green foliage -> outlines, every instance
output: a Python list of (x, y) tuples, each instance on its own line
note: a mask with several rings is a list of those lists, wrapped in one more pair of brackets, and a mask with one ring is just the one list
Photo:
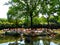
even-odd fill
[[(39, 7), (38, 7), (40, 0), (35, 1), (37, 0), (17, 0), (19, 1), (15, 0), (11, 0), (12, 3), (10, 4), (12, 5), (9, 9), (8, 14), (7, 12), (8, 16), (7, 14), (8, 18), (9, 21), (10, 19), (12, 23), (13, 20), (16, 20), (17, 23), (15, 24), (19, 23), (18, 20), (21, 20), (19, 19), (24, 18), (22, 19), (27, 18), (25, 17), (29, 16), (28, 19), (28, 21), (30, 16), (31, 24), (33, 23), (32, 20), (34, 19), (31, 19), (39, 14)], [(37, 11), (37, 9), (38, 9), (38, 10)]]
[(47, 22), (46, 18), (42, 16), (43, 17), (39, 18), (40, 22), (40, 24), (46, 24)]
[(60, 40), (60, 34), (58, 34), (55, 36), (55, 40)]
[[(54, 1), (50, 0), (51, 1), (47, 0), (11, 0), (12, 3), (10, 4), (13, 5), (9, 8), (8, 15), (8, 19), (10, 14), (12, 17), (13, 18), (14, 17), (18, 18), (17, 17), (21, 18), (23, 15), (23, 17), (28, 15), (29, 16), (33, 16), (31, 17), (38, 16), (39, 12), (40, 13), (43, 15), (48, 15), (48, 19), (52, 13), (54, 16), (54, 13), (57, 13), (57, 16), (59, 11), (57, 10), (59, 10), (59, 6), (60, 2), (59, 4), (60, 1), (58, 0), (52, 0)], [(19, 15), (18, 13), (19, 11)], [(20, 14), (20, 12), (21, 12), (21, 13)], [(33, 15), (30, 15), (31, 14)]]
[(6, 19), (2, 19), (4, 18), (0, 19), (0, 29), (11, 28), (16, 28), (14, 27), (18, 28), (16, 27), (22, 27), (22, 25), (24, 21), (23, 20), (19, 20), (19, 24), (16, 24), (15, 20), (13, 24), (13, 22), (10, 22)]
[(60, 15), (58, 18), (58, 22), (60, 23)]
[[(47, 25), (52, 24), (59, 24), (60, 22), (60, 0), (10, 0), (11, 3), (8, 3), (12, 6), (10, 7), (9, 8), (7, 15), (8, 21), (11, 23), (13, 23), (17, 25), (20, 24), (26, 24), (27, 27), (31, 26), (32, 28), (32, 25), (37, 24), (35, 25), (42, 24), (49, 24)], [(40, 13), (41, 14), (44, 15), (40, 18), (38, 17)], [(1, 22), (0, 21), (0, 23), (1, 23)]]
[(0, 18), (0, 22), (4, 23), (2, 22), (8, 22), (8, 20), (3, 18)]
[(38, 17), (34, 17), (33, 20), (33, 24), (37, 25), (40, 24), (40, 20), (41, 21)]

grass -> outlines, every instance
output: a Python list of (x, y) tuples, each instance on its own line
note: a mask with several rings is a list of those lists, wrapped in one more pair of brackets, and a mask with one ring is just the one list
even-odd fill
[(2, 30), (0, 30), (0, 34), (6, 33)]

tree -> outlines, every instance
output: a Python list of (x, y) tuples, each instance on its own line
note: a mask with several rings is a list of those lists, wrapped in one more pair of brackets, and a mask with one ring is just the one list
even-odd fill
[[(25, 18), (27, 16), (29, 20), (29, 16), (31, 21), (31, 29), (33, 25), (33, 17), (38, 16), (39, 15), (39, 13), (45, 16), (44, 17), (47, 19), (48, 27), (49, 27), (49, 19), (50, 19), (50, 17), (52, 15), (52, 16), (55, 16), (55, 14), (58, 15), (60, 14), (60, 9), (59, 8), (60, 8), (60, 0), (11, 0), (9, 3), (13, 6), (10, 7), (10, 10), (13, 10), (11, 12), (10, 11), (8, 11), (8, 18), (10, 18), (11, 17), (16, 20), (16, 23), (19, 17), (19, 19), (22, 18), (22, 17)], [(10, 16), (10, 15), (12, 15)], [(9, 13), (10, 12), (10, 13)], [(13, 17), (14, 17), (14, 18)]]
[(40, 5), (40, 12), (43, 16), (44, 14), (44, 16), (47, 20), (48, 26), (49, 29), (49, 22), (50, 16), (54, 16), (57, 15), (57, 17), (60, 13), (59, 14), (60, 10), (59, 8), (60, 6), (60, 0), (41, 0)]
[(23, 17), (29, 16), (31, 21), (31, 27), (32, 29), (33, 21), (32, 23), (32, 18), (39, 14), (39, 6), (40, 0), (11, 0), (10, 3), (12, 6), (11, 6), (9, 11), (8, 12), (8, 18), (9, 18), (13, 17), (11, 18), (15, 17), (17, 20), (17, 16), (18, 18), (22, 17), (25, 18)]

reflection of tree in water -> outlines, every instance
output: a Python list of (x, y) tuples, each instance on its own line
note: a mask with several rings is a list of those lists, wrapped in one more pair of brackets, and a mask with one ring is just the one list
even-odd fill
[(32, 38), (30, 43), (26, 43), (25, 45), (50, 45), (50, 40), (34, 40), (36, 39), (33, 40)]
[(39, 41), (35, 41), (34, 40), (33, 45), (39, 45)]
[(50, 45), (50, 40), (43, 40), (43, 44), (46, 45)]
[(34, 38), (36, 37), (31, 38), (33, 37), (30, 37), (30, 43), (28, 42), (24, 44), (27, 45), (39, 45), (39, 40), (35, 39)]
[(31, 37), (29, 36), (25, 38), (25, 45), (33, 45), (33, 41)]
[[(27, 37), (28, 38), (28, 41), (27, 40), (25, 40), (25, 44), (18, 44), (18, 45), (50, 45), (51, 40), (50, 39), (47, 40), (47, 39), (38, 39), (36, 38), (35, 40), (34, 38), (31, 37)], [(58, 45), (60, 45), (59, 43)], [(54, 43), (54, 42), (53, 42)], [(11, 45), (12, 45), (12, 44)], [(55, 44), (54, 44), (55, 45)]]
[(60, 45), (60, 43), (58, 44), (59, 45)]

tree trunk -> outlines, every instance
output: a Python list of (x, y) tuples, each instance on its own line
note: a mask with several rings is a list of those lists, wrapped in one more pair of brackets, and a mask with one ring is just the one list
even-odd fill
[(47, 19), (47, 23), (48, 27), (47, 27), (49, 30), (49, 16)]
[(31, 29), (32, 31), (33, 25), (32, 19), (33, 21), (32, 17), (32, 13), (30, 13), (31, 25)]

